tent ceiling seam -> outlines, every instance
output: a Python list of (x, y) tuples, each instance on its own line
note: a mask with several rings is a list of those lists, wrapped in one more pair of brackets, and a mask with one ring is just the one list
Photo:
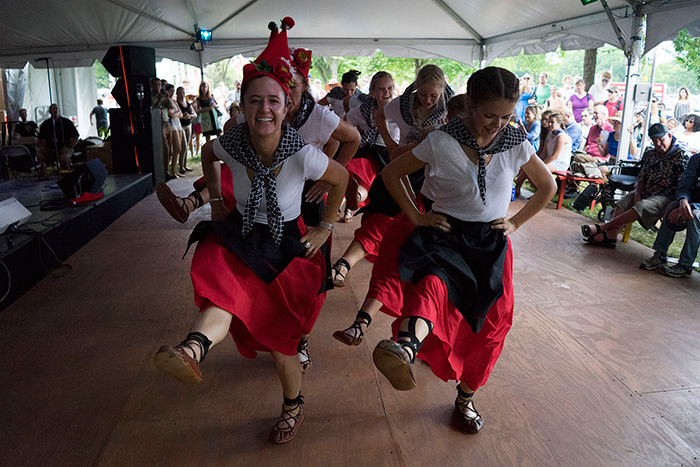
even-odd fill
[(458, 14), (442, 0), (432, 0), (438, 6), (449, 16), (461, 27), (468, 32), (473, 36), (475, 40), (480, 46), (484, 44), (484, 38), (472, 27)]
[(126, 5), (116, 0), (105, 0), (115, 5), (130, 11), (138, 15), (151, 20), (152, 21), (163, 24), (183, 33), (189, 36), (194, 37), (193, 32), (185, 30), (180, 27), (161, 18), (156, 17), (138, 9), (128, 5)]
[(212, 28), (212, 32), (216, 30), (238, 15), (258, 1), (259, 0), (252, 0), (234, 12), (218, 24)]

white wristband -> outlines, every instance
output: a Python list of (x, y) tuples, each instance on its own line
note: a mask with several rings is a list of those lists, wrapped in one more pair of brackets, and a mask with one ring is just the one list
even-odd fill
[(324, 229), (328, 230), (333, 231), (335, 226), (332, 224), (324, 221), (320, 221), (318, 224), (318, 227)]

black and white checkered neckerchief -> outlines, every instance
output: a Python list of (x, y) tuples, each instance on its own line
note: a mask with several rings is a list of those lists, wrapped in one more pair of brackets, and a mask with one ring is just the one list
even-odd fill
[(486, 171), (485, 158), (487, 154), (495, 154), (504, 152), (522, 143), (526, 138), (526, 134), (518, 127), (508, 124), (500, 131), (496, 135), (489, 146), (483, 148), (477, 143), (476, 139), (465, 126), (461, 116), (458, 116), (442, 127), (440, 129), (461, 143), (477, 151), (478, 163), (478, 170), (477, 179), (481, 200), (486, 205), (486, 186), (485, 173)]
[(362, 134), (360, 147), (369, 146), (375, 144), (378, 137), (380, 136), (374, 120), (374, 112), (376, 109), (376, 99), (369, 97), (359, 108), (361, 113), (369, 129)]
[(316, 104), (312, 97), (306, 92), (303, 91), (299, 108), (291, 124), (294, 129), (298, 130), (305, 124), (312, 112)]
[(414, 81), (404, 92), (399, 98), (400, 113), (406, 124), (411, 127), (407, 139), (409, 143), (422, 141), (428, 133), (439, 126), (439, 120), (446, 116), (446, 107), (447, 103), (454, 93), (450, 86), (445, 84), (442, 97), (434, 107), (431, 114), (421, 123), (417, 126), (414, 122), (415, 117), (414, 112), (416, 109), (414, 105), (416, 94), (416, 86)]
[(299, 151), (306, 144), (302, 137), (287, 123), (283, 123), (281, 140), (273, 157), (272, 164), (268, 167), (263, 164), (255, 152), (250, 139), (248, 124), (244, 122), (225, 133), (219, 140), (222, 146), (233, 159), (255, 172), (247, 200), (243, 220), (243, 237), (247, 236), (251, 232), (257, 211), (264, 195), (267, 203), (267, 217), (268, 227), (273, 238), (275, 245), (280, 246), (283, 231), (281, 210), (277, 199), (275, 170), (288, 158)]
[[(345, 96), (343, 86), (337, 86), (331, 89), (327, 95), (329, 97), (338, 100), (344, 100)], [(358, 88), (356, 88), (354, 93), (352, 97), (357, 97), (362, 102), (364, 102), (367, 96)]]

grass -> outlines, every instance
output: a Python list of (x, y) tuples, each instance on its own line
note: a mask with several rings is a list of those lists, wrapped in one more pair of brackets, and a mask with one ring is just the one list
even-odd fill
[[(641, 227), (638, 222), (633, 223), (630, 235), (630, 239), (646, 246), (652, 249), (656, 236), (657, 230), (647, 230)], [(598, 214), (602, 207), (598, 204), (592, 212), (589, 207), (581, 212), (575, 210), (572, 205), (575, 199), (565, 199), (563, 202), (563, 207), (572, 211), (577, 212), (583, 216), (593, 220), (596, 223), (600, 223), (598, 220)], [(679, 258), (682, 248), (686, 238), (686, 231), (676, 232), (673, 243), (669, 247), (668, 252), (668, 256), (674, 258)], [(524, 187), (530, 191), (534, 191), (533, 187), (526, 181)], [(552, 201), (558, 202), (558, 193)], [(581, 191), (586, 187), (585, 181), (581, 188)], [(660, 226), (660, 221), (656, 227)], [(695, 269), (700, 271), (700, 267)], [(697, 257), (694, 261), (698, 261)]]

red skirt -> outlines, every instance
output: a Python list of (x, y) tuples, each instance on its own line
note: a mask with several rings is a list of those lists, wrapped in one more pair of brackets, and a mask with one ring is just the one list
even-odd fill
[(346, 167), (349, 173), (350, 177), (355, 178), (359, 184), (369, 190), (372, 183), (380, 171), (380, 165), (376, 160), (363, 157), (356, 157), (349, 161)]
[(512, 325), (514, 302), (512, 278), (512, 249), (509, 241), (503, 272), (503, 294), (489, 311), (481, 331), (475, 334), (457, 308), (449, 301), (447, 289), (443, 281), (436, 276), (426, 276), (417, 284), (404, 282), (399, 279), (398, 258), (400, 248), (416, 227), (401, 213), (389, 226), (380, 247), (378, 260), (373, 268), (368, 296), (383, 303), (382, 312), (397, 318), (392, 325), (393, 335), (397, 336), (400, 323), (404, 317), (417, 316), (430, 320), (434, 325), (433, 331), (426, 339), (417, 357), (427, 362), (436, 376), (445, 381), (451, 380), (462, 381), (474, 391), (485, 384), (502, 350), (506, 336)]
[(399, 278), (398, 259), (400, 248), (416, 226), (401, 212), (391, 222), (386, 230), (378, 251), (377, 259), (373, 267), (369, 290), (367, 296), (382, 303), (382, 311), (391, 316), (398, 317), (403, 304), (403, 290), (404, 284)]
[(376, 263), (379, 253), (379, 249), (385, 234), (394, 219), (382, 213), (372, 212), (362, 214), (361, 225), (354, 233), (354, 240), (360, 244), (367, 253), (365, 259), (373, 263)]
[(296, 354), (301, 335), (310, 333), (324, 303), (326, 293), (318, 294), (319, 286), (326, 273), (324, 258), (319, 252), (311, 259), (295, 258), (272, 283), (266, 284), (231, 251), (225, 247), (217, 235), (212, 234), (199, 242), (192, 261), (191, 274), (195, 295), (195, 303), (201, 311), (212, 305), (222, 308), (233, 315), (230, 331), (242, 356), (254, 359), (257, 351), (276, 351), (289, 356)]

